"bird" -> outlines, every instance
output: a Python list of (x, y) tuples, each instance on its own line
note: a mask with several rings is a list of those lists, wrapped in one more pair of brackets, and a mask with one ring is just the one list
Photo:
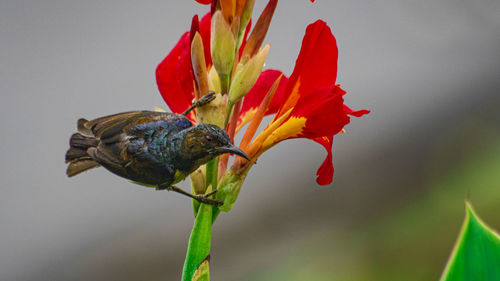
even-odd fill
[(190, 197), (202, 203), (219, 206), (223, 203), (217, 199), (208, 198), (218, 190), (202, 195), (189, 193), (174, 185), (184, 179), (202, 165), (224, 153), (231, 153), (249, 160), (248, 156), (241, 150), (232, 144), (228, 134), (216, 125), (208, 124), (200, 124), (194, 125), (186, 116), (192, 109), (205, 105), (215, 98), (212, 92), (200, 99), (182, 114), (153, 111), (132, 111), (120, 113), (89, 120), (82, 118), (77, 121), (77, 132), (72, 135), (69, 142), (70, 146), (65, 155), (65, 162), (69, 164), (66, 171), (67, 176), (71, 177), (93, 168), (101, 166), (119, 176), (141, 185), (155, 187), (160, 190), (171, 190)]

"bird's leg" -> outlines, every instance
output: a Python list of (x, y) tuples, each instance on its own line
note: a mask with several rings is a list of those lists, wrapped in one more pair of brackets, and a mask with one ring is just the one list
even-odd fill
[(215, 99), (215, 93), (214, 91), (210, 91), (209, 93), (205, 95), (197, 101), (190, 107), (184, 112), (183, 111), (182, 115), (187, 116), (191, 111), (197, 107), (199, 107), (205, 105), (209, 103), (213, 100)]
[(204, 197), (208, 197), (214, 194), (219, 190), (216, 189), (208, 193), (203, 195)]
[(214, 199), (208, 197), (216, 193), (218, 191), (216, 190), (215, 190), (209, 193), (202, 195), (197, 195), (187, 192), (180, 188), (172, 185), (173, 186), (164, 187), (158, 186), (158, 189), (165, 189), (179, 193), (192, 198), (200, 202), (201, 203), (203, 203), (216, 206), (220, 206), (224, 203), (222, 201)]

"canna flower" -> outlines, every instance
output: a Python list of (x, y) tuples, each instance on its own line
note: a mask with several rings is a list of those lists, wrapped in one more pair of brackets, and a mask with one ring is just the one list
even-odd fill
[[(343, 130), (344, 126), (350, 122), (349, 116), (359, 117), (370, 112), (366, 110), (354, 111), (343, 104), (343, 96), (346, 92), (335, 84), (337, 69), (337, 63), (338, 51), (335, 39), (326, 23), (319, 20), (308, 27), (305, 34), (295, 68), (289, 79), (283, 78), (275, 95), (265, 110), (265, 115), (276, 113), (274, 118), (252, 143), (245, 147), (239, 147), (245, 149), (254, 160), (264, 152), (276, 144), (284, 140), (294, 138), (308, 138), (324, 146), (328, 154), (317, 174), (317, 182), (322, 185), (329, 184), (333, 179), (332, 148), (333, 136)], [(256, 123), (261, 121), (258, 119), (254, 119), (262, 96), (270, 89), (271, 83), (281, 72), (275, 70), (262, 73), (261, 79), (247, 96), (240, 115), (238, 129), (251, 120)], [(241, 169), (243, 164), (239, 163), (234, 167)], [(250, 138), (254, 135), (247, 135), (246, 138)], [(243, 143), (249, 140), (243, 139)]]

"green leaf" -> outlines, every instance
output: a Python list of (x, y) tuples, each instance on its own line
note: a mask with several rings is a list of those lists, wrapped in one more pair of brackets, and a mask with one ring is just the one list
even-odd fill
[(500, 236), (484, 224), (477, 216), (469, 203), (466, 203), (466, 217), (460, 234), (456, 244), (446, 267), (440, 281), (475, 281), (500, 280)]

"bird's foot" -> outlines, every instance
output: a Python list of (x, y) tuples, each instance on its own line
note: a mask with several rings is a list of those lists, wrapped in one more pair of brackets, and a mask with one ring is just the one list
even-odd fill
[(185, 116), (194, 109), (205, 105), (209, 103), (215, 99), (215, 93), (214, 91), (210, 91), (210, 92), (203, 96), (184, 112), (181, 114)]
[(215, 91), (209, 91), (207, 94), (202, 97), (197, 101), (194, 103), (195, 107), (199, 107), (207, 104), (214, 100), (216, 98), (215, 95), (216, 94)]
[(192, 198), (198, 201), (198, 202), (207, 204), (215, 206), (219, 206), (224, 205), (222, 201), (210, 198), (209, 197), (217, 192), (217, 190), (215, 190), (203, 195), (199, 194), (194, 194), (187, 192), (180, 188), (176, 186), (169, 186), (167, 187), (159, 185), (157, 189), (162, 190), (166, 189), (170, 191), (174, 191), (176, 192)]
[(217, 192), (217, 190), (215, 190), (207, 194), (201, 195), (194, 195), (193, 199), (197, 200), (198, 202), (207, 204), (212, 205), (217, 207), (223, 205), (223, 203), (222, 201), (210, 198), (207, 198)]

